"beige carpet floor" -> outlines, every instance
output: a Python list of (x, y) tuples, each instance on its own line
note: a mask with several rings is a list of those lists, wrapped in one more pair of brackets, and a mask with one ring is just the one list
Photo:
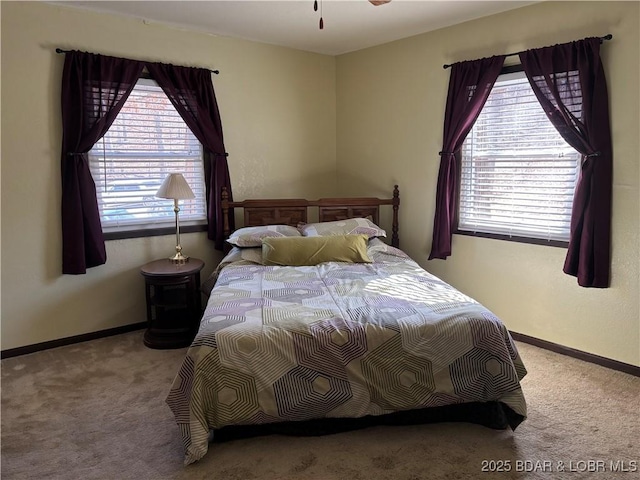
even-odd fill
[[(539, 479), (640, 479), (640, 379), (521, 343), (517, 344), (529, 373), (522, 383), (529, 406), (529, 418), (515, 431), (495, 431), (478, 425), (450, 423), (394, 427), (379, 427), (320, 437), (265, 436), (212, 445), (204, 460), (184, 468), (179, 433), (164, 399), (186, 349), (152, 350), (144, 347), (141, 331), (2, 360), (1, 479), (126, 479), (315, 480)], [(501, 466), (509, 472), (482, 472), (483, 465), (492, 469)], [(529, 467), (539, 466), (538, 472), (525, 472), (523, 462)], [(638, 471), (614, 472), (614, 468), (632, 470), (635, 461)]]

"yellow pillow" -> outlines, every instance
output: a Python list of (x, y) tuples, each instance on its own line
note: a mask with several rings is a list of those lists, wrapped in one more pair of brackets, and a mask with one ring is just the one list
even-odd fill
[(372, 263), (367, 253), (367, 235), (358, 234), (356, 235), (340, 235), (324, 237), (271, 237), (262, 239), (262, 256), (264, 265), (310, 266), (325, 262)]

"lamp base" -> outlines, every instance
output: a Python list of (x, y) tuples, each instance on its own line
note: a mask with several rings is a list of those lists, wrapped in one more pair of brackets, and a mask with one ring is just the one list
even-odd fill
[(184, 256), (181, 252), (178, 252), (173, 256), (168, 259), (173, 263), (178, 264), (184, 264), (188, 262), (189, 261), (189, 257), (188, 256)]

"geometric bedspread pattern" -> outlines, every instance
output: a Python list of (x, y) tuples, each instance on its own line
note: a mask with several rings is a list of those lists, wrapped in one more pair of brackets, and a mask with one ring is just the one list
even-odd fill
[(368, 250), (374, 262), (369, 264), (326, 263), (305, 267), (264, 266), (244, 261), (223, 267), (211, 295), (197, 335), (173, 383), (167, 401), (176, 418), (185, 448), (185, 465), (199, 460), (208, 450), (209, 430), (226, 426), (304, 420), (327, 417), (359, 417), (412, 409), (481, 401), (501, 401), (525, 418), (526, 406), (520, 383), (526, 371), (507, 329), (488, 309), (427, 272), (401, 251), (374, 240)]

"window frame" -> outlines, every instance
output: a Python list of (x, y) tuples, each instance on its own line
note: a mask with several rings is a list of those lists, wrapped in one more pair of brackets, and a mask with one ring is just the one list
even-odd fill
[[(568, 248), (570, 241), (565, 241), (549, 239), (545, 239), (520, 235), (514, 235), (484, 232), (480, 232), (460, 229), (459, 222), (461, 195), (462, 173), (462, 149), (455, 156), (457, 166), (460, 173), (457, 177), (457, 186), (455, 216), (454, 223), (455, 227), (452, 233), (458, 235), (475, 237), (529, 244), (540, 245), (563, 248)], [(500, 72), (498, 78), (502, 75), (521, 72), (525, 72), (522, 64), (516, 64), (503, 67)]]
[[(129, 228), (125, 227), (119, 230), (106, 230), (102, 227), (103, 237), (105, 241), (159, 236), (175, 235), (176, 231), (175, 222), (175, 216), (172, 226), (166, 225), (156, 227), (144, 228), (134, 225)], [(208, 222), (206, 218), (196, 223), (180, 223), (180, 234), (185, 233), (204, 232), (208, 230)], [(155, 82), (155, 80), (145, 69), (138, 79), (151, 80)], [(205, 190), (205, 209), (207, 208), (206, 185), (203, 183)], [(201, 160), (204, 165), (204, 148)], [(101, 215), (99, 214), (101, 222), (102, 220)]]
[[(103, 232), (103, 237), (105, 241), (114, 240), (138, 238), (158, 236), (174, 235), (176, 234), (176, 230), (175, 226), (171, 227), (163, 227), (140, 229), (131, 229), (127, 230)], [(181, 222), (180, 227), (180, 232), (181, 234), (207, 231), (207, 224), (183, 225)]]

